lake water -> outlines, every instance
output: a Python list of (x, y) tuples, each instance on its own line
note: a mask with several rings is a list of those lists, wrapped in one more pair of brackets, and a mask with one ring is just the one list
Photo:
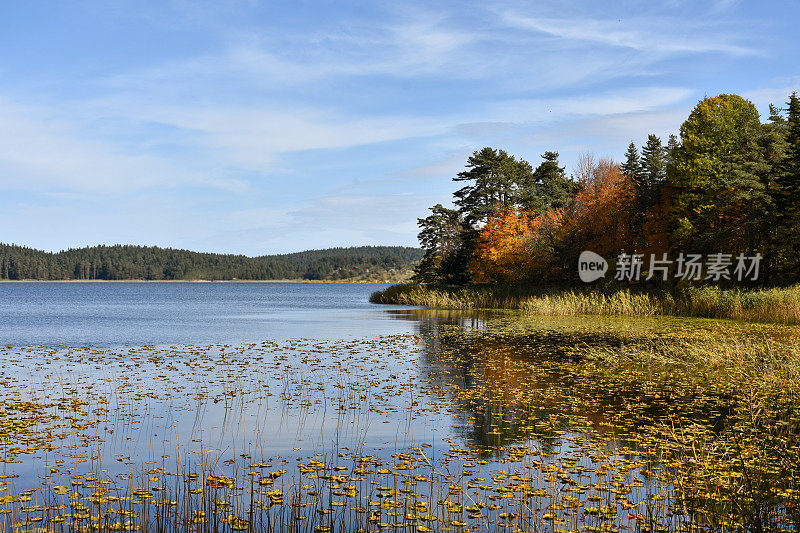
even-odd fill
[(369, 304), (369, 294), (388, 286), (379, 284), (257, 283), (106, 283), (68, 283), (0, 283), (0, 344), (33, 345), (102, 346), (204, 343), (232, 343), (268, 339), (279, 340), (308, 337), (322, 339), (340, 338), (364, 335), (408, 332), (412, 328), (409, 324), (393, 320), (389, 307)]
[[(759, 349), (760, 342), (793, 342), (797, 330), (703, 320), (597, 317), (538, 317), (515, 313), (430, 310), (368, 304), (368, 295), (386, 285), (262, 283), (0, 283), (0, 530), (18, 532), (44, 523), (60, 531), (85, 531), (89, 522), (106, 530), (189, 531), (482, 531), (557, 531), (674, 530), (692, 524), (670, 481), (670, 462), (661, 462), (660, 442), (678, 442), (662, 432), (684, 423), (708, 433), (725, 425), (729, 394), (683, 373), (680, 360), (653, 364), (663, 378), (650, 382), (649, 368), (615, 359), (616, 355), (632, 349), (640, 360), (673, 347), (706, 342)], [(792, 476), (776, 475), (768, 462), (769, 487)], [(768, 501), (775, 516), (788, 516), (787, 506)]]

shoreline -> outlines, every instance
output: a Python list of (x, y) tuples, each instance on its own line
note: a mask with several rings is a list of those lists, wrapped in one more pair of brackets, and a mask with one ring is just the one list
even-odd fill
[(694, 317), (737, 320), (794, 325), (800, 325), (800, 286), (744, 289), (722, 289), (710, 286), (684, 288), (675, 292), (664, 290), (636, 290), (625, 288), (527, 288), (519, 286), (472, 286), (456, 287), (409, 284), (396, 284), (370, 295), (370, 302), (380, 304), (408, 305), (439, 309), (509, 309), (537, 315), (563, 316), (576, 315), (658, 316)]

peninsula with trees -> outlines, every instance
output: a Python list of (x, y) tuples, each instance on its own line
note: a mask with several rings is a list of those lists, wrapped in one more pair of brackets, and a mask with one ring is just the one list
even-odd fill
[[(456, 307), (519, 307), (553, 313), (608, 312), (623, 314), (652, 314), (683, 309), (689, 314), (739, 316), (747, 309), (768, 306), (783, 308), (793, 322), (800, 319), (800, 217), (800, 98), (794, 92), (783, 106), (772, 105), (765, 123), (753, 103), (736, 94), (722, 94), (700, 100), (680, 127), (680, 133), (664, 140), (652, 133), (641, 146), (631, 141), (621, 163), (584, 152), (568, 177), (556, 151), (546, 151), (537, 167), (502, 150), (488, 147), (475, 151), (468, 159), (465, 170), (453, 178), (460, 187), (453, 193), (452, 208), (437, 203), (419, 223), (419, 240), (426, 253), (417, 268), (413, 284), (390, 288), (371, 297), (374, 302)], [(741, 257), (758, 258), (757, 276), (706, 275), (705, 270), (693, 279), (678, 278), (676, 270), (687, 257), (713, 257), (730, 265)], [(587, 249), (609, 260), (610, 275), (591, 286), (578, 279), (578, 257)], [(641, 281), (613, 279), (621, 259), (639, 258)], [(652, 261), (678, 258), (655, 277)], [(699, 312), (701, 300), (709, 309)]]

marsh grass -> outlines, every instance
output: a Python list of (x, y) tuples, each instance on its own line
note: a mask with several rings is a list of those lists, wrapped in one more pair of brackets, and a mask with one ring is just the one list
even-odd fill
[(770, 531), (793, 530), (800, 524), (800, 418), (796, 412), (800, 402), (800, 345), (795, 337), (777, 338), (738, 335), (730, 330), (727, 335), (661, 340), (617, 350), (599, 349), (586, 355), (595, 361), (588, 366), (605, 376), (634, 375), (639, 387), (662, 391), (685, 402), (689, 399), (705, 402), (712, 398), (721, 399), (716, 406), (706, 410), (707, 416), (695, 417), (673, 412), (647, 427), (645, 432), (662, 452), (665, 464), (670, 465), (662, 479), (671, 483), (693, 525), (714, 530)]
[(800, 284), (791, 287), (747, 290), (712, 287), (690, 287), (675, 291), (637, 291), (626, 289), (604, 291), (567, 289), (546, 291), (521, 287), (474, 286), (470, 287), (425, 286), (414, 284), (403, 284), (373, 293), (370, 298), (372, 303), (393, 304), (452, 309), (516, 309), (535, 314), (559, 316), (578, 315), (621, 315), (637, 317), (666, 315), (728, 319), (789, 324), (800, 324)]

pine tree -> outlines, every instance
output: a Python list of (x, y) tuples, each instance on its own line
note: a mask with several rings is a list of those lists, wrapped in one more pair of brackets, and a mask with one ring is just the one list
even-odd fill
[(621, 172), (635, 185), (635, 200), (634, 211), (630, 217), (630, 226), (627, 231), (631, 238), (634, 247), (638, 250), (646, 248), (646, 238), (644, 228), (647, 212), (647, 202), (645, 201), (646, 195), (644, 189), (642, 162), (636, 143), (631, 141), (625, 154), (625, 162), (620, 166)]
[(666, 178), (667, 150), (662, 146), (660, 138), (655, 135), (651, 134), (642, 150), (641, 158), (635, 144), (631, 142), (626, 153), (625, 163), (621, 165), (622, 172), (635, 184), (635, 210), (630, 219), (632, 225), (629, 232), (637, 249), (644, 250), (649, 246), (645, 225), (651, 212), (659, 197), (661, 187)]
[(418, 225), (420, 229), (418, 236), (420, 243), (425, 251), (425, 255), (415, 269), (414, 279), (419, 282), (433, 282), (462, 283), (466, 281), (468, 256), (472, 254), (470, 238), (474, 235), (461, 213), (457, 210), (445, 208), (440, 203), (430, 208), (431, 215), (423, 219), (418, 219)]
[(673, 134), (670, 134), (666, 147), (665, 153), (666, 167), (666, 181), (671, 182), (676, 174), (678, 164), (681, 158), (682, 146), (677, 136)]
[(641, 161), (637, 147), (635, 143), (632, 140), (625, 155), (625, 162), (620, 166), (624, 174), (635, 182), (639, 182), (641, 175)]
[(493, 214), (498, 207), (504, 208), (513, 205), (516, 200), (516, 194), (520, 181), (525, 181), (529, 179), (530, 167), (527, 163), (518, 161), (504, 151), (487, 147), (475, 152), (469, 157), (467, 165), (468, 170), (461, 172), (455, 177), (453, 181), (464, 181), (469, 183), (454, 193), (454, 202), (464, 216), (467, 223), (472, 225), (484, 222)]
[[(774, 144), (778, 147), (774, 150), (781, 159), (775, 170), (775, 182), (773, 186), (773, 195), (775, 202), (775, 218), (778, 228), (775, 236), (777, 253), (776, 268), (786, 281), (797, 282), (800, 278), (800, 259), (797, 254), (800, 249), (800, 100), (796, 92), (789, 97), (786, 120), (776, 117), (773, 122), (783, 135), (784, 141), (782, 145), (779, 138)], [(781, 137), (777, 133), (775, 137)]]
[(554, 151), (547, 151), (541, 156), (543, 161), (530, 175), (529, 181), (521, 183), (518, 195), (518, 204), (521, 208), (530, 211), (536, 215), (541, 215), (550, 209), (556, 209), (566, 206), (575, 195), (575, 183), (565, 175), (565, 167), (559, 165), (559, 153)]
[(648, 191), (652, 191), (661, 183), (666, 179), (666, 173), (667, 153), (663, 146), (660, 138), (653, 134), (649, 134), (646, 145), (642, 148), (641, 169), (643, 188)]
[(674, 134), (670, 134), (666, 147), (666, 155), (667, 167), (672, 164), (676, 162), (679, 156), (679, 151), (681, 147), (678, 137)]
[(786, 150), (780, 170), (779, 179), (779, 186), (781, 193), (781, 206), (788, 211), (797, 210), (800, 206), (800, 97), (794, 92), (790, 97), (788, 104), (786, 124)]

